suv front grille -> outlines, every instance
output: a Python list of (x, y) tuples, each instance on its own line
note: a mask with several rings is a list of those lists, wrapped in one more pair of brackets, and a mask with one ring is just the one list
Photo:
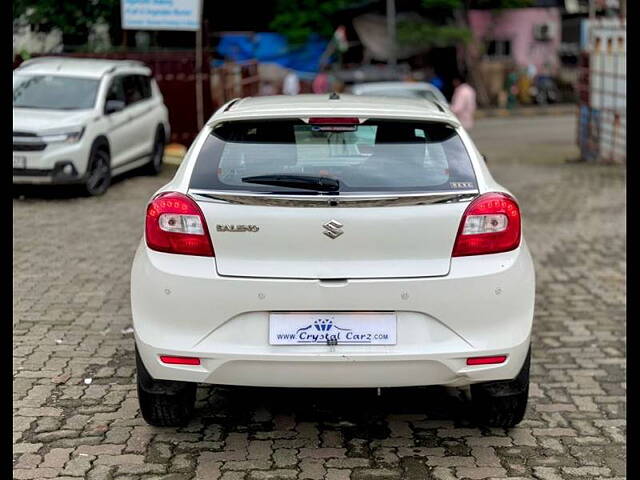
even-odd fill
[(47, 145), (46, 143), (37, 140), (38, 135), (34, 133), (30, 132), (18, 131), (13, 131), (13, 151), (41, 151), (45, 149)]
[(45, 149), (47, 145), (46, 143), (13, 143), (13, 151), (41, 151)]

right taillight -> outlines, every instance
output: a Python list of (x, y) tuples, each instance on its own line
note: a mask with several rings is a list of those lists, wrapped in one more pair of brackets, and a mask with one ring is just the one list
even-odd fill
[(512, 197), (503, 193), (487, 193), (478, 197), (468, 206), (463, 215), (456, 239), (452, 255), (456, 257), (497, 253), (513, 250), (519, 246), (521, 235), (521, 219), (519, 207)]
[(176, 192), (167, 192), (159, 195), (150, 202), (147, 208), (145, 228), (145, 236), (147, 245), (150, 249), (162, 252), (201, 256), (214, 256), (213, 248), (208, 231), (206, 222), (200, 209), (193, 199), (183, 194)]

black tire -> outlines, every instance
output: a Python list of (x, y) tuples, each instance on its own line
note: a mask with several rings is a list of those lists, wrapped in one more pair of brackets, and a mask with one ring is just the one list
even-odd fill
[(153, 379), (145, 367), (136, 349), (137, 389), (140, 409), (142, 416), (149, 425), (164, 427), (173, 427), (186, 425), (189, 421), (194, 409), (197, 383), (193, 383)]
[(471, 396), (474, 418), (479, 424), (491, 427), (501, 427), (508, 428), (517, 425), (524, 417), (528, 399), (531, 349), (529, 349), (524, 363), (517, 377), (511, 380), (481, 383), (471, 385)]
[(91, 196), (98, 196), (104, 194), (111, 184), (111, 175), (110, 156), (106, 148), (100, 145), (94, 145), (91, 150), (86, 177), (83, 188), (85, 194)]
[(164, 153), (165, 143), (165, 138), (163, 129), (160, 127), (158, 127), (155, 134), (153, 144), (151, 158), (149, 162), (145, 167), (146, 173), (150, 175), (156, 175), (160, 173), (162, 169)]

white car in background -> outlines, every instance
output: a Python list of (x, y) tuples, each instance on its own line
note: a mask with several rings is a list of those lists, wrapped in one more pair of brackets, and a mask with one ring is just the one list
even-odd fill
[(355, 95), (378, 96), (384, 96), (423, 99), (434, 101), (442, 105), (448, 107), (448, 103), (445, 97), (437, 87), (427, 82), (369, 82), (355, 85), (351, 87), (351, 93)]
[(162, 96), (149, 68), (136, 61), (67, 58), (59, 57), (41, 57), (25, 62), (13, 72), (13, 184), (81, 184), (88, 195), (101, 195), (109, 187), (112, 176), (145, 165), (149, 173), (155, 174), (161, 170), (165, 142), (170, 136), (169, 115)]
[(153, 195), (147, 207), (144, 236), (135, 255), (131, 275), (131, 299), (136, 349), (138, 396), (143, 417), (152, 425), (177, 425), (187, 422), (193, 410), (197, 383), (277, 387), (352, 387), (367, 388), (438, 385), (469, 389), (478, 421), (493, 426), (510, 427), (522, 420), (527, 403), (535, 284), (533, 263), (521, 230), (521, 211), (515, 198), (492, 178), (474, 144), (456, 118), (431, 102), (331, 94), (263, 97), (234, 100), (216, 112), (197, 137), (172, 180)]

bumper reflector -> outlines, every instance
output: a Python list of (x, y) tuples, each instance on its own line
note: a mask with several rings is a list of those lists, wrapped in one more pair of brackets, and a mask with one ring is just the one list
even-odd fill
[(507, 356), (503, 355), (496, 356), (478, 357), (467, 358), (467, 365), (478, 365), (497, 364), (502, 363), (506, 360)]
[(161, 355), (160, 360), (164, 363), (168, 364), (191, 365), (200, 365), (200, 359), (193, 357), (187, 357), (171, 356)]

